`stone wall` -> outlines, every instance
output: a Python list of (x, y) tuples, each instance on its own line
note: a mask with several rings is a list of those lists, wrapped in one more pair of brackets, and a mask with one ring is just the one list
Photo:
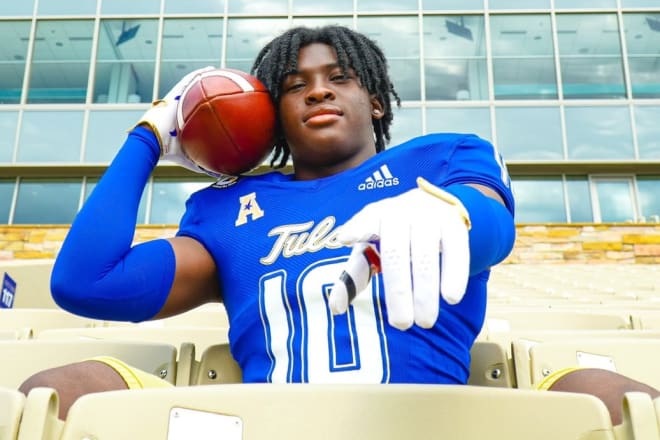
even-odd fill
[[(660, 224), (647, 224), (582, 224), (560, 225), (518, 225), (516, 247), (504, 263), (582, 263), (591, 262), (598, 263), (651, 264), (660, 263)], [(37, 226), (0, 226), (0, 260), (46, 259), (55, 257), (68, 230), (68, 226), (55, 225), (41, 225)], [(149, 225), (137, 227), (135, 242), (171, 236), (175, 233), (176, 227), (170, 225), (160, 226)]]

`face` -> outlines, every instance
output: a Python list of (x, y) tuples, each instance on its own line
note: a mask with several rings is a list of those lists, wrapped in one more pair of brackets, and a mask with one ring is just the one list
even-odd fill
[(298, 70), (284, 78), (279, 106), (281, 122), (291, 153), (297, 179), (311, 179), (330, 175), (358, 165), (376, 153), (372, 120), (381, 118), (383, 114), (382, 106), (360, 83), (354, 71), (343, 72), (337, 63), (336, 53), (333, 48), (325, 44), (313, 43), (300, 49), (298, 59)]

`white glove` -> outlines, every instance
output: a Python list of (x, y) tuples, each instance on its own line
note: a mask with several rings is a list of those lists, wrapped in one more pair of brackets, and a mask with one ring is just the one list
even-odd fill
[(208, 174), (217, 177), (217, 174), (204, 169), (196, 164), (186, 156), (182, 149), (179, 141), (177, 137), (176, 122), (176, 117), (178, 101), (185, 87), (192, 81), (195, 76), (207, 71), (214, 70), (213, 66), (209, 66), (193, 71), (186, 75), (166, 94), (164, 98), (154, 101), (152, 105), (144, 114), (136, 125), (148, 125), (157, 137), (160, 145), (161, 153), (161, 159), (168, 160), (195, 172)]
[(450, 304), (457, 304), (464, 296), (468, 281), (470, 260), (468, 231), (471, 225), (467, 210), (456, 197), (431, 184), (422, 178), (417, 178), (418, 187), (400, 195), (369, 204), (362, 209), (338, 230), (337, 240), (354, 247), (339, 279), (334, 285), (328, 301), (333, 314), (341, 314), (345, 312), (353, 296), (366, 288), (374, 271), (378, 270), (378, 262), (372, 244), (378, 242), (389, 324), (401, 330), (409, 329), (414, 323), (424, 328), (432, 327), (439, 316), (440, 295)]

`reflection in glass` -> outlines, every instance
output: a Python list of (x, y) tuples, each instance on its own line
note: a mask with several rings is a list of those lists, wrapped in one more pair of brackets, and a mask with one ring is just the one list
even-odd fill
[(640, 159), (660, 159), (660, 106), (634, 106), (635, 123), (637, 134), (637, 138), (639, 154)]
[(83, 111), (28, 111), (24, 113), (20, 132), (17, 162), (79, 162), (83, 119)]
[(15, 186), (15, 179), (0, 179), (0, 224), (8, 224), (14, 192)]
[(162, 39), (161, 67), (159, 87), (159, 96), (163, 96), (186, 74), (194, 70), (207, 66), (220, 66), (223, 42), (222, 31), (223, 22), (221, 17), (212, 19), (165, 19)]
[(660, 13), (646, 13), (642, 14), (624, 14), (624, 24), (632, 93), (633, 98), (660, 98), (660, 54), (657, 49), (660, 45)]
[(417, 10), (417, 0), (357, 0), (357, 12), (381, 12), (398, 11)]
[(294, 14), (299, 13), (325, 13), (348, 12), (353, 12), (353, 0), (337, 0), (320, 2), (322, 1), (296, 0), (292, 0), (292, 11)]
[(24, 179), (20, 180), (13, 222), (15, 224), (68, 224), (72, 222), (78, 209), (81, 187), (81, 178), (59, 178), (57, 179)]
[(47, 20), (37, 22), (36, 36), (35, 40), (28, 98), (28, 103), (84, 103), (86, 98), (91, 54), (91, 47), (94, 24), (92, 20)]
[(580, 9), (585, 8), (592, 9), (596, 9), (617, 8), (616, 0), (555, 0), (555, 8), (560, 9)]
[(0, 162), (11, 162), (13, 157), (14, 147), (16, 137), (16, 133), (18, 116), (18, 112), (14, 111), (2, 111), (0, 114), (0, 132), (4, 134), (0, 138)]
[(0, 15), (5, 16), (32, 16), (34, 8), (34, 0), (24, 0), (20, 1), (6, 1), (0, 2)]
[(629, 179), (605, 179), (599, 178), (594, 180), (594, 184), (597, 196), (600, 214), (600, 222), (626, 222), (636, 220), (636, 216), (633, 205), (631, 187)]
[[(147, 202), (150, 185), (151, 184), (147, 184), (141, 196), (140, 203), (138, 208), (137, 221), (138, 224), (145, 224)], [(100, 178), (91, 178), (89, 177), (85, 179), (84, 188), (84, 200), (86, 201), (96, 186)]]
[[(269, 42), (273, 38), (283, 32), (288, 28), (288, 22), (286, 18), (264, 19), (250, 19), (230, 18), (228, 22), (226, 57), (226, 66), (249, 72), (256, 56), (263, 46)], [(230, 5), (235, 2), (230, 1)]]
[(27, 21), (4, 21), (0, 23), (0, 41), (2, 41), (2, 48), (0, 51), (0, 104), (11, 104), (20, 102), (28, 46), (27, 37), (30, 34), (31, 22)]
[(550, 9), (550, 0), (525, 0), (524, 5), (521, 5), (520, 0), (489, 0), (489, 7), (491, 10), (506, 9), (521, 9), (522, 6), (524, 9)]
[(390, 128), (391, 140), (389, 144), (385, 148), (393, 147), (414, 137), (422, 135), (422, 124), (421, 109), (417, 107), (413, 108), (397, 108), (393, 102), (392, 107), (394, 116), (392, 124)]
[(651, 222), (660, 223), (660, 176), (639, 176), (637, 179), (637, 185), (639, 197), (639, 201), (641, 214), (647, 221)]
[(185, 210), (185, 202), (192, 193), (198, 190), (210, 185), (211, 182), (204, 180), (193, 181), (181, 179), (155, 179), (153, 183), (153, 187), (151, 211), (149, 224), (178, 224)]
[(165, 14), (172, 13), (224, 13), (225, 0), (188, 0), (184, 1), (178, 0), (165, 0)]
[(270, 14), (274, 13), (287, 14), (288, 0), (263, 0), (259, 1), (251, 0), (229, 0), (229, 13), (237, 13), (262, 14)]
[(558, 107), (501, 107), (496, 109), (497, 145), (500, 152), (505, 160), (562, 160), (564, 155), (562, 145), (560, 116)]
[(357, 26), (358, 30), (377, 42), (384, 52), (389, 64), (390, 76), (398, 93), (402, 100), (421, 100), (419, 58), (420, 50), (418, 21), (416, 17), (380, 17), (359, 17)]
[(616, 14), (557, 14), (557, 32), (564, 97), (569, 99), (588, 98), (620, 98), (625, 97), (624, 79), (618, 25)]
[(586, 176), (567, 176), (566, 179), (568, 202), (569, 203), (570, 221), (573, 223), (584, 223), (593, 222), (593, 215), (590, 188), (589, 187), (589, 182)]
[[(102, 0), (101, 9), (101, 13), (105, 15), (116, 14), (150, 14), (159, 13), (160, 9), (161, 0)], [(186, 2), (180, 2), (185, 4)]]
[(321, 27), (327, 25), (339, 25), (347, 27), (353, 29), (353, 21), (352, 17), (333, 17), (329, 16), (321, 17), (313, 16), (315, 17), (294, 17), (292, 20), (292, 25), (295, 26)]
[(629, 108), (616, 106), (597, 107), (566, 107), (565, 111), (568, 154), (569, 159), (633, 159), (634, 155)]
[(492, 142), (490, 115), (489, 108), (428, 108), (426, 124), (428, 133), (437, 132), (466, 133), (471, 133), (479, 136)]
[(424, 44), (426, 92), (426, 100), (479, 100), (488, 99), (487, 74), (485, 51), (484, 22), (482, 14), (472, 16), (424, 16)]
[(550, 15), (524, 15), (494, 15), (490, 17), (493, 64), (494, 94), (496, 99), (557, 99), (557, 85), (556, 81)]
[(96, 12), (97, 0), (78, 0), (74, 2), (58, 0), (39, 0), (38, 5), (37, 15), (91, 15)]
[(564, 223), (567, 221), (565, 208), (563, 187), (561, 177), (521, 177), (512, 178), (512, 188), (516, 202), (516, 223)]
[(152, 101), (156, 48), (157, 28), (158, 24), (157, 20), (136, 20), (101, 20), (94, 91), (94, 102), (103, 103), (136, 103)]
[(134, 126), (144, 112), (143, 110), (132, 111), (128, 110), (120, 111), (115, 110), (111, 111), (90, 111), (89, 118), (89, 123), (85, 145), (85, 162), (102, 163), (109, 163), (126, 139), (128, 129)]
[(423, 9), (426, 11), (433, 10), (484, 10), (483, 0), (422, 0)]

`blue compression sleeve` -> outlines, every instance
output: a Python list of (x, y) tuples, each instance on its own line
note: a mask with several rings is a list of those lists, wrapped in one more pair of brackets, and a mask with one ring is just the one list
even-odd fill
[(131, 247), (134, 235), (140, 198), (150, 174), (158, 162), (160, 150), (156, 137), (145, 127), (137, 127), (128, 136), (126, 141), (76, 217), (56, 259), (51, 278), (51, 292), (56, 303), (70, 312), (91, 318), (124, 321), (141, 321), (153, 317), (162, 307), (173, 283), (175, 267), (174, 251), (167, 240), (155, 240)]
[(469, 232), (470, 252), (470, 276), (480, 272), (498, 263), (508, 256), (512, 249), (515, 241), (515, 229), (513, 216), (506, 207), (494, 199), (485, 195), (473, 187), (459, 184), (454, 184), (442, 189), (454, 195), (462, 202), (469, 214), (472, 226)]

